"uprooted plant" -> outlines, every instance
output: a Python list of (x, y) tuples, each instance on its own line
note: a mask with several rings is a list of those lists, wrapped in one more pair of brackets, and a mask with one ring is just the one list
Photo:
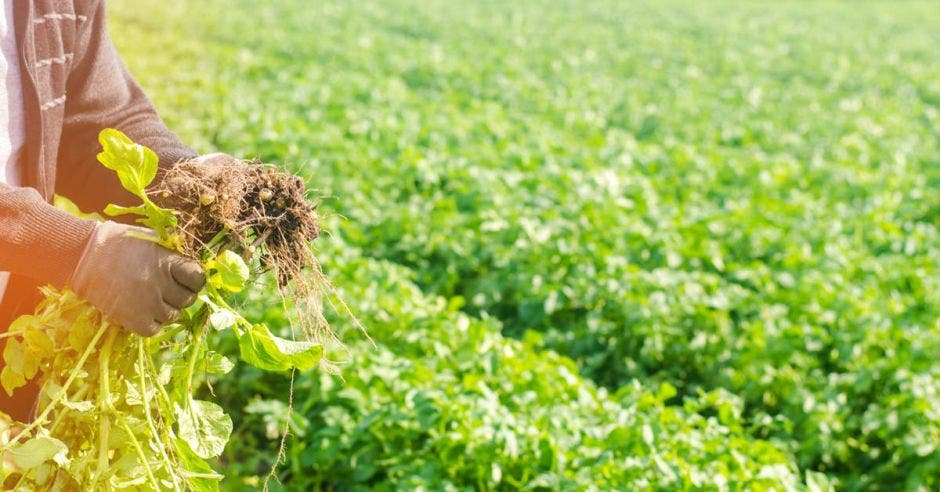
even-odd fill
[[(191, 161), (178, 164), (168, 171), (158, 185), (147, 191), (157, 172), (157, 156), (149, 149), (135, 143), (117, 130), (106, 129), (99, 136), (103, 148), (98, 161), (116, 173), (124, 187), (142, 201), (136, 207), (107, 206), (106, 215), (135, 214), (139, 223), (155, 231), (155, 241), (203, 263), (208, 280), (196, 303), (154, 338), (142, 338), (110, 324), (99, 311), (67, 289), (44, 288), (45, 298), (33, 314), (19, 318), (9, 327), (0, 382), (8, 394), (36, 376), (41, 385), (36, 419), (28, 423), (0, 423), (0, 481), (5, 489), (80, 490), (136, 489), (217, 490), (221, 477), (207, 461), (221, 454), (232, 433), (232, 420), (218, 404), (194, 397), (207, 376), (226, 374), (235, 363), (212, 347), (217, 332), (230, 331), (237, 340), (241, 360), (264, 370), (286, 372), (331, 366), (322, 353), (336, 341), (322, 315), (320, 302), (324, 280), (309, 245), (319, 234), (316, 212), (305, 196), (303, 180), (260, 163), (227, 159), (208, 167)], [(279, 338), (264, 325), (248, 321), (231, 306), (232, 296), (249, 286), (249, 281), (266, 271), (272, 272), (283, 297), (293, 300), (300, 340)]]

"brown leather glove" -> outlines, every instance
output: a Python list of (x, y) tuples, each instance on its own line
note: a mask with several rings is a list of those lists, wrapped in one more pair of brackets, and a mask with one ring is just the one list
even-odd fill
[(159, 332), (162, 326), (178, 318), (182, 309), (192, 304), (205, 282), (204, 272), (199, 264), (153, 242), (126, 235), (132, 231), (144, 234), (152, 234), (148, 229), (110, 222), (98, 223), (72, 276), (71, 286), (75, 293), (99, 309), (111, 321), (143, 336), (151, 336)]

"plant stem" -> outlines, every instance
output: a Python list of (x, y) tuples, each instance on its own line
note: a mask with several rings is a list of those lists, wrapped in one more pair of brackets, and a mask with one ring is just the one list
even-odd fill
[(185, 326), (181, 324), (169, 329), (165, 329), (156, 335), (150, 338), (151, 343), (158, 344), (166, 340), (171, 338), (185, 328)]
[[(162, 385), (158, 383), (154, 385), (161, 400), (158, 404), (158, 410), (162, 407), (165, 414), (173, 415), (172, 402), (169, 396)], [(164, 441), (160, 445), (162, 452), (164, 446), (170, 449), (174, 449), (172, 445), (173, 436), (170, 435), (170, 427), (173, 423), (167, 423), (166, 418), (161, 415), (161, 417), (164, 421), (160, 428), (163, 433), (163, 437)], [(155, 381), (158, 379), (156, 366), (154, 365), (153, 360), (149, 355), (141, 359), (141, 363), (146, 365), (151, 379)], [(177, 480), (177, 473), (173, 470), (168, 470), (173, 479), (177, 491), (182, 490)], [(186, 474), (187, 477), (192, 478), (192, 474)]]
[(83, 372), (84, 365), (90, 355), (95, 348), (102, 335), (111, 327), (107, 321), (103, 321), (101, 325), (75, 366), (70, 372), (66, 381), (59, 392), (43, 411), (35, 420), (21, 430), (10, 442), (17, 442), (29, 432), (43, 423), (62, 398), (64, 398), (68, 389), (74, 381), (78, 374)]
[[(145, 374), (147, 370), (145, 362), (145, 357), (150, 358), (144, 347), (145, 341), (142, 337), (137, 337), (138, 353), (138, 358), (137, 362), (138, 368), (141, 398), (145, 411), (147, 424), (154, 439), (160, 440), (160, 436), (154, 425), (147, 389), (146, 379)], [(167, 470), (173, 481), (175, 490), (181, 490), (173, 464), (166, 453), (165, 446), (161, 443), (157, 447), (160, 452)], [(145, 459), (141, 450), (140, 454), (141, 460)], [(159, 484), (154, 481), (154, 484), (159, 491)]]
[[(63, 416), (68, 415), (68, 411), (64, 411), (57, 414), (54, 420), (51, 422), (50, 431), (49, 430), (50, 435), (54, 435), (63, 421)], [(78, 389), (72, 397), (76, 400), (81, 400), (89, 388), (90, 387), (85, 386)]]
[[(109, 463), (110, 418), (114, 411), (111, 401), (109, 365), (114, 341), (118, 334), (118, 330), (111, 330), (98, 354), (99, 384), (98, 404), (99, 420), (98, 462), (92, 482), (93, 489), (102, 475), (109, 469)], [(111, 485), (106, 481), (104, 488), (109, 489)]]
[(207, 316), (202, 316), (203, 310), (207, 315), (208, 311), (207, 305), (200, 309), (200, 314), (194, 318), (198, 324), (191, 343), (187, 373), (185, 380), (184, 395), (192, 395), (192, 382), (194, 375), (196, 361), (198, 357), (203, 340), (208, 324)]
[(131, 442), (146, 472), (149, 479), (155, 490), (160, 490), (160, 485), (154, 476), (146, 457), (140, 444), (136, 437), (133, 433), (123, 416), (118, 415), (119, 421), (121, 426), (130, 437)]

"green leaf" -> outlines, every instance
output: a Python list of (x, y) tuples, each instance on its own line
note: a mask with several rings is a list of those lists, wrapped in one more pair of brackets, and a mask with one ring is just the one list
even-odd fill
[(205, 266), (207, 273), (207, 282), (216, 289), (232, 292), (240, 292), (244, 287), (248, 279), (250, 273), (248, 267), (240, 256), (229, 250), (225, 250), (214, 258), (208, 261)]
[(22, 332), (30, 328), (41, 328), (42, 324), (41, 319), (33, 315), (22, 315), (13, 321), (10, 325), (7, 331), (13, 333), (18, 332)]
[(24, 340), (25, 345), (29, 351), (31, 356), (38, 358), (52, 356), (54, 349), (53, 342), (45, 332), (35, 328), (29, 328), (23, 332)]
[(145, 204), (132, 207), (126, 207), (108, 203), (104, 211), (108, 216), (135, 215), (144, 216), (137, 219), (138, 223), (154, 231), (155, 235), (139, 234), (133, 231), (129, 235), (134, 237), (159, 243), (171, 249), (178, 249), (178, 238), (176, 232), (178, 220), (171, 210), (161, 208), (147, 201)]
[(81, 412), (86, 412), (94, 410), (94, 404), (90, 401), (86, 400), (78, 401), (73, 401), (68, 398), (68, 395), (62, 395), (62, 387), (53, 380), (47, 380), (43, 385), (41, 390), (43, 397), (49, 400), (55, 400), (61, 396), (64, 397), (60, 400), (60, 404), (67, 408)]
[(158, 167), (158, 157), (153, 151), (146, 147), (135, 143), (123, 133), (114, 129), (108, 128), (100, 131), (99, 140), (104, 150), (97, 155), (98, 160), (106, 167), (116, 172), (123, 187), (127, 190), (146, 201), (145, 189), (155, 178)]
[(21, 341), (17, 338), (10, 338), (7, 342), (3, 352), (3, 358), (5, 366), (0, 374), (0, 384), (8, 394), (12, 394), (13, 390), (24, 385), (29, 380), (35, 376), (39, 366), (41, 354), (31, 349), (26, 341)]
[(61, 404), (65, 407), (74, 410), (78, 412), (90, 412), (94, 410), (94, 404), (90, 401), (71, 401), (67, 399), (62, 399)]
[(181, 409), (177, 407), (179, 431), (180, 437), (187, 442), (195, 454), (202, 458), (209, 458), (221, 455), (230, 437), (233, 427), (232, 420), (218, 404), (201, 400), (195, 400), (190, 397), (186, 408)]
[(0, 373), (0, 383), (8, 396), (12, 396), (14, 390), (25, 385), (26, 384), (26, 380), (22, 374), (15, 371), (8, 366), (5, 366)]
[(806, 483), (808, 492), (831, 492), (835, 490), (832, 480), (826, 475), (822, 473), (813, 471), (806, 471)]
[(176, 216), (170, 210), (161, 208), (148, 203), (147, 208), (147, 213), (144, 218), (138, 219), (138, 223), (156, 232), (160, 239), (159, 243), (170, 249), (179, 250), (180, 241), (176, 231), (178, 223)]
[(302, 438), (311, 424), (304, 416), (292, 411), (285, 402), (275, 399), (261, 399), (259, 398), (251, 401), (244, 409), (246, 413), (260, 416), (265, 425), (265, 436), (270, 439), (275, 439), (279, 437), (283, 431), (285, 425), (289, 425), (291, 434)]
[(3, 358), (6, 366), (18, 372), (22, 372), (25, 363), (26, 357), (25, 351), (23, 345), (18, 338), (10, 338), (7, 342), (3, 352)]
[(50, 459), (60, 465), (66, 465), (69, 461), (67, 454), (68, 450), (67, 446), (59, 440), (54, 438), (41, 436), (29, 440), (21, 444), (7, 447), (5, 450), (8, 456), (18, 468), (25, 470), (34, 468), (44, 463)]
[(173, 442), (176, 453), (185, 470), (184, 473), (190, 485), (198, 492), (215, 492), (219, 490), (219, 481), (224, 477), (216, 472), (209, 464), (195, 453), (185, 441), (174, 437)]
[[(143, 216), (136, 221), (154, 231), (159, 238), (159, 243), (171, 249), (179, 249), (179, 239), (176, 233), (177, 219), (171, 210), (162, 208), (150, 201), (146, 194), (146, 188), (155, 178), (159, 162), (158, 158), (154, 152), (146, 147), (135, 143), (120, 131), (111, 128), (100, 131), (99, 138), (103, 151), (96, 156), (102, 164), (116, 173), (123, 187), (144, 201), (142, 205), (128, 207), (111, 204), (107, 205), (104, 211), (109, 217), (130, 214)], [(142, 237), (151, 241), (152, 238)]]
[(144, 205), (140, 205), (131, 207), (127, 207), (113, 204), (109, 204), (104, 208), (104, 213), (112, 217), (124, 215), (147, 215), (147, 207)]
[(228, 358), (217, 352), (210, 351), (206, 355), (206, 372), (213, 374), (226, 374), (231, 371), (235, 364)]
[(208, 320), (212, 327), (217, 330), (223, 330), (234, 326), (238, 320), (238, 316), (230, 310), (224, 308), (220, 308), (210, 314)]
[(84, 212), (71, 200), (63, 196), (56, 194), (53, 199), (53, 205), (57, 208), (66, 212), (76, 217), (101, 221), (105, 220), (99, 213), (88, 213)]
[(238, 341), (241, 356), (244, 361), (263, 370), (274, 371), (285, 371), (295, 367), (303, 372), (316, 366), (322, 358), (323, 352), (323, 345), (311, 342), (287, 340), (273, 335), (265, 325), (254, 325), (240, 336)]

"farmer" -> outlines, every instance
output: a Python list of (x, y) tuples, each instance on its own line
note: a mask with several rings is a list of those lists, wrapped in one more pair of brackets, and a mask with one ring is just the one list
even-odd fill
[[(151, 336), (193, 302), (205, 279), (200, 265), (151, 242), (125, 235), (135, 227), (115, 222), (100, 223), (71, 216), (50, 205), (55, 193), (72, 199), (84, 211), (100, 211), (109, 203), (132, 206), (135, 197), (124, 191), (114, 174), (96, 162), (99, 130), (113, 126), (157, 153), (162, 168), (197, 156), (167, 128), (120, 59), (107, 33), (104, 0), (36, 0), (3, 2), (0, 15), (0, 247), (0, 334), (19, 315), (32, 312), (39, 299), (39, 285), (68, 286), (103, 312), (113, 322), (142, 335)], [(21, 421), (28, 419), (38, 390), (34, 384), (17, 391), (11, 399), (0, 389), (0, 410)]]

